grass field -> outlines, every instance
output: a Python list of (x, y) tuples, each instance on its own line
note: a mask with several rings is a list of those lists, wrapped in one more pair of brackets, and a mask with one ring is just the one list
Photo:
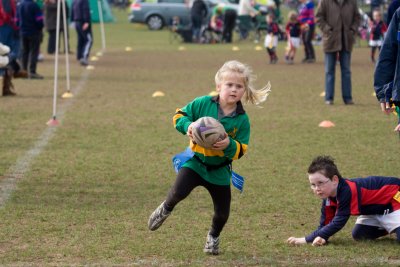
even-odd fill
[[(21, 158), (31, 160), (23, 175), (17, 175), (17, 186), (0, 210), (0, 265), (67, 266), (73, 265), (166, 266), (280, 266), (293, 265), (354, 266), (400, 265), (399, 247), (393, 236), (374, 242), (356, 242), (351, 239), (352, 218), (344, 229), (333, 237), (328, 246), (319, 248), (310, 246), (290, 247), (285, 242), (289, 236), (303, 236), (314, 230), (319, 221), (320, 200), (314, 197), (309, 187), (306, 170), (312, 158), (320, 154), (329, 154), (335, 158), (344, 177), (356, 177), (375, 175), (399, 176), (398, 158), (399, 138), (393, 131), (396, 121), (394, 116), (386, 117), (380, 112), (376, 98), (372, 96), (373, 66), (369, 60), (369, 50), (365, 45), (354, 50), (352, 64), (354, 106), (345, 106), (341, 100), (339, 67), (337, 71), (336, 101), (334, 106), (326, 106), (320, 94), (325, 86), (322, 47), (317, 47), (317, 64), (300, 64), (303, 52), (299, 51), (294, 65), (288, 66), (283, 62), (284, 44), (279, 47), (280, 63), (269, 66), (265, 51), (256, 51), (251, 41), (236, 43), (241, 51), (232, 51), (232, 45), (193, 45), (170, 41), (169, 31), (155, 32), (127, 23), (125, 13), (118, 11), (116, 23), (106, 25), (107, 49), (92, 71), (82, 68), (72, 57), (71, 68), (72, 92), (77, 93), (73, 99), (58, 99), (59, 109), (64, 112), (61, 121), (37, 156), (25, 156), (49, 130), (46, 124), (52, 114), (53, 58), (49, 56), (38, 67), (38, 72), (46, 77), (43, 81), (15, 80), (18, 97), (10, 98), (0, 97), (0, 183), (15, 173), (15, 166)], [(244, 193), (233, 191), (231, 216), (221, 236), (221, 256), (205, 256), (202, 251), (212, 214), (212, 201), (204, 189), (196, 189), (186, 200), (179, 204), (163, 226), (156, 232), (147, 231), (147, 218), (164, 198), (175, 177), (170, 158), (185, 148), (188, 140), (172, 127), (172, 117), (175, 111), (197, 96), (207, 94), (214, 89), (214, 75), (221, 65), (229, 59), (237, 59), (251, 65), (258, 77), (256, 85), (260, 87), (271, 81), (273, 91), (263, 107), (246, 106), (252, 125), (249, 153), (234, 165), (235, 170), (246, 178)], [(93, 55), (101, 49), (99, 27), (95, 25)], [(59, 95), (65, 90), (63, 56), (61, 60)], [(322, 120), (331, 120), (337, 125), (325, 130), (317, 126)], [(164, 91), (165, 97), (153, 98), (152, 93), (157, 90)], [(71, 31), (71, 43), (75, 52), (75, 32)], [(126, 46), (133, 47), (131, 52), (124, 51)], [(184, 44), (186, 51), (177, 49)]]

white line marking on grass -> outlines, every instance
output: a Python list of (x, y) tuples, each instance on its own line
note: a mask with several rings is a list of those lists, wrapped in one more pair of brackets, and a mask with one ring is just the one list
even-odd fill
[[(0, 182), (0, 208), (2, 208), (13, 192), (15, 190), (17, 182), (23, 178), (24, 176), (30, 169), (32, 161), (40, 154), (52, 138), (54, 135), (58, 127), (48, 126), (42, 133), (38, 138), (32, 148), (28, 150), (25, 154), (18, 158), (15, 164), (9, 168), (9, 170), (5, 172), (4, 178)], [(71, 98), (60, 104), (57, 113), (57, 119), (61, 122), (63, 119), (65, 114), (68, 109), (73, 103), (75, 98)], [(82, 75), (80, 80), (73, 93), (77, 96), (82, 90), (88, 79), (90, 71), (85, 71)], [(45, 125), (45, 122), (42, 123)]]

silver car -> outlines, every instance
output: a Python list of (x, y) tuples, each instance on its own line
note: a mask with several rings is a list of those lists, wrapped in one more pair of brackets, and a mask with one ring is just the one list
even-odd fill
[[(142, 23), (147, 24), (150, 30), (160, 30), (165, 26), (171, 24), (173, 17), (178, 16), (182, 25), (189, 25), (191, 21), (190, 14), (190, 5), (188, 4), (188, 0), (138, 0), (132, 3), (130, 8), (131, 12), (129, 16), (129, 21), (133, 23)], [(227, 0), (209, 0), (205, 1), (211, 11), (213, 6), (220, 4), (230, 6), (237, 10), (237, 5), (232, 3)]]

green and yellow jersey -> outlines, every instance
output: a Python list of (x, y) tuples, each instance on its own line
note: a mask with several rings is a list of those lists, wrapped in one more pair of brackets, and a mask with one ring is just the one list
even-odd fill
[(190, 168), (196, 172), (204, 179), (212, 184), (223, 185), (230, 185), (231, 170), (227, 163), (240, 158), (247, 152), (250, 134), (250, 124), (249, 119), (243, 108), (242, 103), (238, 101), (236, 111), (228, 115), (224, 115), (219, 106), (219, 97), (203, 96), (195, 99), (184, 107), (177, 110), (173, 118), (174, 127), (181, 133), (186, 135), (190, 124), (200, 118), (207, 116), (212, 117), (220, 121), (228, 135), (230, 140), (228, 147), (224, 151), (207, 149), (196, 144), (190, 141), (190, 147), (196, 155), (182, 166)]

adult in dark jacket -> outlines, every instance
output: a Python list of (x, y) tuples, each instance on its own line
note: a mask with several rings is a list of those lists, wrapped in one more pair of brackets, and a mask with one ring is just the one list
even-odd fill
[[(396, 106), (400, 107), (400, 52), (399, 48), (400, 42), (400, 36), (397, 34), (400, 30), (400, 8), (394, 14), (382, 46), (376, 66), (374, 76), (374, 87), (377, 98), (381, 104), (381, 108), (383, 112), (389, 114), (393, 110), (389, 103), (391, 99)], [(395, 130), (396, 131), (400, 132), (400, 120)]]
[(22, 2), (18, 5), (17, 10), (17, 14), (20, 31), (21, 40), (22, 48), (21, 54), (22, 62), (22, 68), (28, 72), (28, 77), (31, 79), (43, 79), (43, 76), (39, 75), (36, 71), (37, 67), (37, 61), (39, 53), (40, 46), (43, 36), (42, 31), (44, 26), (43, 21), (43, 15), (41, 10), (37, 3), (32, 0), (22, 0)]
[(323, 34), (323, 48), (325, 55), (325, 98), (326, 104), (332, 105), (334, 101), (335, 73), (337, 56), (338, 52), (341, 70), (342, 90), (342, 96), (345, 104), (354, 104), (352, 97), (351, 70), (350, 71), (351, 54), (357, 31), (360, 20), (360, 16), (357, 4), (357, 0), (321, 0), (318, 6), (316, 17), (316, 22)]
[(191, 14), (192, 28), (193, 38), (194, 42), (200, 42), (201, 28), (203, 21), (207, 16), (208, 12), (208, 8), (203, 0), (195, 0), (193, 3), (191, 10)]
[[(47, 52), (49, 54), (54, 54), (56, 47), (56, 37), (57, 15), (57, 10), (58, 0), (45, 0), (44, 5), (44, 21), (45, 27), (49, 35), (48, 41)], [(60, 16), (60, 39), (64, 37), (64, 28), (67, 32), (67, 45), (69, 49), (69, 35), (68, 26), (64, 26), (64, 18), (62, 10), (63, 3), (61, 3)], [(66, 13), (66, 19), (68, 24), (69, 13), (69, 9), (67, 3), (65, 3)], [(66, 49), (64, 46), (64, 53)]]
[(71, 20), (75, 23), (75, 27), (77, 34), (78, 39), (77, 48), (77, 58), (82, 66), (87, 66), (89, 63), (89, 57), (90, 51), (93, 41), (93, 37), (91, 23), (91, 18), (89, 2), (88, 0), (74, 0), (72, 3), (71, 16)]
[(393, 16), (396, 11), (400, 6), (400, 0), (393, 0), (389, 6), (388, 8), (387, 15), (387, 23), (385, 24), (389, 25)]

